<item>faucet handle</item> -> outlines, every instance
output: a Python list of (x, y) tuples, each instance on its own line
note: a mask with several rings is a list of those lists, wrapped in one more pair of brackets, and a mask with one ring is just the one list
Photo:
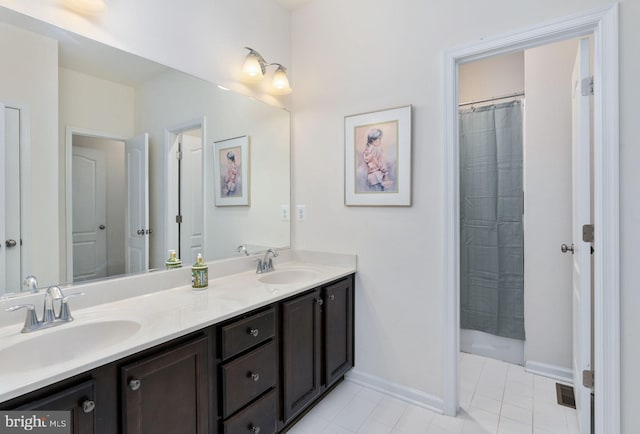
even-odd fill
[(15, 311), (21, 309), (27, 309), (27, 313), (24, 324), (23, 328), (20, 332), (25, 333), (30, 332), (36, 329), (39, 323), (35, 311), (35, 306), (32, 304), (23, 304), (21, 305), (15, 305), (5, 309), (5, 311), (10, 312)]
[(68, 300), (72, 298), (85, 295), (84, 291), (79, 293), (74, 293), (63, 297), (61, 301), (60, 313), (57, 318), (58, 320), (63, 321), (73, 321), (73, 318), (71, 314), (69, 309)]

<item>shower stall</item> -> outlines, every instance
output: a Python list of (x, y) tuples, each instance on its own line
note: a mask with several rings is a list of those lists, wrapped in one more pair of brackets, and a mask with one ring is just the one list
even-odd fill
[[(460, 123), (460, 336), (461, 350), (522, 365), (524, 361), (524, 298), (523, 159), (523, 102), (519, 93), (508, 97), (509, 101), (497, 104), (496, 100), (507, 99), (502, 97), (462, 104), (459, 115)], [(476, 106), (484, 102), (490, 102), (484, 106)]]

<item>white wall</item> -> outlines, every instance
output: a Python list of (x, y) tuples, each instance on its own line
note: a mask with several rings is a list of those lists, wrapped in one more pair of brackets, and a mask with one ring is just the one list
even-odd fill
[(571, 182), (571, 100), (572, 92), (571, 75), (577, 51), (577, 40), (570, 40), (525, 51), (526, 132), (525, 146), (525, 325), (527, 336), (525, 347), (525, 359), (529, 362), (539, 362), (567, 369), (572, 369), (572, 255), (560, 253), (560, 243), (571, 244), (572, 236), (571, 223), (572, 219), (571, 210), (572, 199)]
[(97, 16), (84, 17), (62, 7), (60, 0), (0, 0), (0, 5), (107, 44), (189, 73), (238, 91), (255, 96), (274, 104), (286, 104), (288, 97), (275, 98), (265, 96), (268, 80), (249, 86), (239, 82), (241, 66), (248, 51), (242, 47), (248, 46), (257, 50), (270, 62), (278, 62), (288, 67), (291, 63), (290, 48), (290, 19), (288, 11), (272, 1), (258, 0), (192, 0), (159, 2), (155, 0), (117, 1), (107, 1), (105, 11)]
[[(60, 240), (58, 232), (50, 229), (58, 227), (58, 184), (57, 145), (51, 140), (57, 138), (58, 124), (57, 108), (58, 104), (58, 50), (57, 41), (0, 23), (0, 56), (4, 62), (0, 70), (0, 101), (26, 106), (28, 110), (31, 159), (31, 234), (33, 240), (37, 240), (32, 249), (32, 269), (25, 272), (30, 274), (37, 270), (36, 276), (41, 286), (60, 282), (59, 267), (59, 259), (56, 254)], [(51, 246), (51, 249), (36, 248), (39, 245)], [(36, 87), (32, 86), (33, 81), (41, 84)], [(31, 53), (27, 57), (23, 53)]]
[[(359, 370), (397, 384), (413, 387), (437, 397), (442, 397), (443, 250), (443, 246), (442, 63), (442, 50), (610, 3), (604, 0), (589, 0), (500, 2), (493, 0), (478, 2), (458, 0), (438, 2), (380, 0), (373, 8), (367, 0), (326, 0), (313, 2), (292, 12), (293, 73), (298, 84), (293, 93), (294, 202), (307, 204), (307, 222), (294, 225), (294, 247), (358, 253), (356, 321), (356, 363)], [(409, 208), (352, 208), (343, 206), (343, 116), (408, 104), (414, 104), (413, 156), (413, 206)], [(634, 222), (640, 221), (640, 178), (636, 175), (640, 160), (640, 147), (634, 145), (640, 133), (634, 106), (640, 96), (636, 78), (640, 73), (640, 62), (636, 52), (640, 37), (636, 24), (640, 19), (640, 2), (622, 1), (620, 5), (621, 29), (621, 119), (622, 287), (623, 399), (623, 432), (634, 432), (640, 424), (640, 416), (634, 409), (634, 392), (640, 385), (640, 374), (634, 369), (640, 354), (632, 330), (640, 325), (634, 312), (640, 304), (640, 293), (634, 289), (640, 273), (632, 243), (640, 234)]]

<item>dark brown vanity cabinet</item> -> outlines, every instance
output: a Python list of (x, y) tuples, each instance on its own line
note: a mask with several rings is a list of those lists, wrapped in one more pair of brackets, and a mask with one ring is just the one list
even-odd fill
[(0, 403), (0, 410), (70, 410), (74, 434), (152, 433), (157, 434), (271, 434), (284, 431), (315, 402), (353, 366), (354, 279), (352, 275), (181, 337), (7, 401)]
[(121, 378), (123, 430), (125, 434), (160, 433), (205, 434), (209, 433), (209, 369), (207, 361), (208, 341), (206, 335), (197, 339), (177, 346), (126, 365), (120, 368)]
[(286, 425), (312, 403), (321, 394), (345, 374), (353, 365), (353, 320), (354, 316), (353, 293), (353, 276), (348, 277), (281, 303), (282, 339), (282, 399), (283, 423)]
[(92, 434), (96, 432), (96, 401), (95, 380), (89, 380), (43, 397), (13, 409), (16, 410), (34, 410), (57, 411), (70, 411), (71, 433), (76, 434)]
[(219, 370), (220, 398), (220, 416), (222, 432), (226, 434), (249, 433), (274, 434), (277, 430), (277, 407), (276, 396), (278, 356), (277, 322), (275, 306), (265, 310), (248, 314), (230, 321), (218, 327), (220, 347), (218, 351), (221, 361)]

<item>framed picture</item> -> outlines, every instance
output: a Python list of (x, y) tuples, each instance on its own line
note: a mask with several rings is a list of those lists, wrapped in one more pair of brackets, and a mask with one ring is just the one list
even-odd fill
[(345, 117), (345, 205), (352, 206), (411, 206), (411, 117), (412, 105)]
[(236, 138), (219, 141), (214, 143), (214, 180), (215, 202), (215, 206), (249, 206), (249, 140), (248, 136), (242, 136)]

